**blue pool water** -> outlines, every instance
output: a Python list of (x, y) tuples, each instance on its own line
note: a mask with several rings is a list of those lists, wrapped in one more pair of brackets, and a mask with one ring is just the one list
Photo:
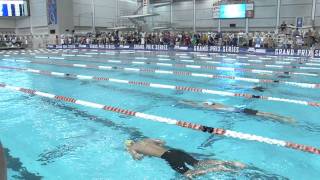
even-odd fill
[[(47, 179), (51, 180), (126, 179), (184, 179), (181, 175), (175, 173), (165, 161), (155, 158), (146, 158), (141, 161), (134, 161), (126, 151), (123, 144), (126, 139), (157, 138), (165, 141), (169, 147), (184, 150), (198, 159), (216, 159), (241, 162), (248, 165), (247, 169), (236, 172), (220, 172), (208, 174), (197, 179), (299, 179), (317, 180), (320, 176), (320, 156), (261, 143), (215, 136), (179, 127), (122, 115), (53, 100), (0, 89), (0, 139), (7, 153), (9, 179)], [(320, 148), (320, 135), (319, 108), (289, 103), (213, 95), (127, 85), (103, 81), (88, 81), (40, 75), (0, 68), (0, 82), (7, 84), (74, 98), (123, 108), (145, 113), (216, 127), (309, 145)], [(19, 59), (36, 61), (128, 67), (183, 71), (266, 79), (277, 79), (275, 75), (265, 76), (251, 73), (218, 71), (206, 69), (192, 69), (172, 67), (162, 67), (151, 64), (138, 65), (88, 62), (113, 60), (157, 61), (161, 58), (174, 59), (163, 63), (178, 63), (195, 64), (177, 61), (187, 59), (202, 62), (197, 54), (176, 55), (175, 53), (138, 52), (128, 54), (110, 51), (106, 54), (93, 51), (61, 51), (38, 50), (30, 52), (2, 52), (0, 66), (20, 67), (74, 74), (114, 78), (171, 85), (196, 87), (216, 90), (260, 95), (316, 102), (320, 102), (319, 89), (310, 89), (277, 84), (259, 84), (223, 79), (212, 79), (197, 77), (128, 72), (117, 70), (105, 71), (90, 69), (9, 61)], [(249, 108), (295, 118), (296, 124), (280, 123), (269, 119), (241, 114), (190, 107), (178, 102), (189, 100), (197, 102), (212, 101), (235, 107)], [(320, 78), (300, 75), (295, 75), (283, 80), (295, 82), (320, 83)], [(320, 73), (320, 70), (256, 68), (268, 70)], [(210, 55), (211, 60), (218, 61), (228, 58), (240, 59), (233, 55), (218, 56)], [(224, 62), (220, 64), (207, 64), (209, 65), (242, 68), (253, 68), (249, 66), (240, 66)], [(253, 91), (252, 87), (260, 85), (268, 89), (264, 92)], [(62, 54), (87, 55), (92, 57), (62, 56)], [(42, 59), (37, 57), (63, 57), (66, 59)], [(248, 56), (249, 60), (255, 60), (261, 57)], [(276, 58), (272, 60), (285, 61), (285, 58)], [(274, 64), (274, 61), (265, 61), (265, 64)], [(148, 59), (138, 59), (143, 56)]]

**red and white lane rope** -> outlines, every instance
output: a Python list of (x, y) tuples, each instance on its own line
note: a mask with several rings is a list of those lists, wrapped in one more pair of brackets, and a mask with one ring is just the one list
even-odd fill
[[(318, 77), (320, 76), (320, 75), (315, 73), (294, 72), (285, 72), (268, 70), (248, 69), (243, 68), (223, 67), (216, 66), (198, 65), (177, 64), (165, 63), (146, 62), (142, 61), (135, 61), (115, 60), (106, 60), (102, 62), (99, 61), (99, 63), (125, 64), (144, 65), (153, 65), (165, 67), (185, 68), (190, 69), (207, 69), (221, 71), (242, 72), (258, 74), (279, 74), (298, 75)], [(44, 59), (54, 59), (58, 60), (75, 61), (79, 61), (77, 60), (65, 59), (61, 57), (37, 57), (35, 58)], [(92, 60), (82, 60), (80, 61), (92, 62), (96, 62), (95, 60), (91, 61)]]
[[(212, 58), (200, 57), (200, 59), (194, 60), (181, 60), (179, 61), (188, 62), (192, 62), (196, 63), (200, 61), (205, 63), (212, 64), (229, 64), (231, 63), (235, 65), (244, 66), (260, 67), (265, 68), (277, 68), (281, 69), (285, 68), (290, 69), (312, 70), (319, 70), (320, 68), (318, 67), (306, 67), (309, 66), (320, 66), (320, 64), (315, 63), (301, 62), (290, 62), (276, 60), (278, 61), (273, 61), (274, 64), (271, 64), (271, 61), (267, 61), (259, 59), (260, 60), (249, 60), (251, 59), (244, 60), (240, 59), (228, 58), (221, 59), (221, 61), (215, 61), (209, 60)], [(224, 62), (229, 62), (227, 63), (222, 63)], [(269, 63), (270, 64), (265, 64), (265, 63)]]
[[(181, 68), (194, 69), (207, 69), (220, 71), (239, 72), (244, 72), (258, 74), (282, 74), (295, 75), (308, 76), (319, 77), (320, 75), (320, 74), (315, 73), (297, 72), (288, 72), (278, 71), (266, 70), (256, 69), (236, 68), (219, 66), (197, 65), (180, 64), (162, 63), (149, 62), (133, 61), (115, 60), (111, 60), (101, 61), (93, 60), (90, 62), (109, 63), (131, 64), (141, 65), (150, 64), (158, 66), (169, 67)], [(37, 56), (34, 58), (43, 59), (52, 59), (59, 60), (74, 61), (76, 60), (66, 59), (63, 57), (45, 57)], [(320, 68), (308, 67), (304, 67), (299, 69), (301, 69), (308, 70), (320, 70)], [(272, 67), (285, 68), (285, 66), (273, 65), (261, 65), (267, 68), (268, 67)], [(79, 57), (93, 57), (90, 55), (76, 55)], [(294, 68), (290, 68), (293, 69), (298, 69), (300, 67), (296, 67)], [(241, 63), (237, 65), (244, 64), (246, 63)], [(247, 64), (245, 65), (249, 65), (251, 64)], [(82, 60), (85, 61), (87, 60)]]
[(239, 97), (250, 99), (259, 99), (263, 100), (279, 102), (283, 102), (302, 105), (317, 107), (320, 107), (320, 103), (318, 102), (310, 102), (302, 100), (298, 100), (281, 98), (274, 97), (262, 96), (250, 94), (236, 93), (225, 91), (221, 91), (209, 89), (204, 89), (196, 87), (176, 86), (175, 85), (161, 84), (147, 82), (137, 81), (133, 81), (121, 79), (112, 78), (104, 77), (99, 77), (82, 75), (72, 74), (57, 72), (43, 71), (35, 69), (25, 68), (21, 68), (9, 67), (1, 66), (1, 68), (11, 69), (16, 70), (24, 71), (32, 73), (41, 74), (60, 77), (65, 77), (74, 78), (82, 80), (96, 80), (114, 82), (112, 83), (127, 84), (133, 86), (141, 86), (145, 87), (162, 89), (177, 90), (189, 92), (216, 95), (220, 96)]
[(227, 79), (231, 80), (247, 82), (254, 83), (269, 83), (282, 84), (297, 87), (315, 89), (320, 89), (320, 84), (306, 83), (292, 82), (288, 81), (276, 80), (264, 79), (250, 78), (233, 76), (221, 75), (211, 74), (199, 73), (195, 73), (184, 71), (173, 71), (157, 69), (145, 68), (131, 68), (127, 67), (107, 66), (99, 66), (83, 64), (71, 64), (59, 63), (49, 62), (37, 61), (21, 60), (7, 59), (3, 59), (1, 60), (12, 62), (32, 63), (35, 64), (43, 64), (61, 66), (70, 67), (74, 67), (90, 69), (95, 69), (107, 71), (115, 71), (113, 70), (132, 72), (140, 73), (163, 74), (169, 75), (184, 76), (200, 77), (204, 78), (219, 79)]
[(11, 86), (0, 82), (0, 88), (4, 88), (12, 91), (16, 91), (31, 95), (34, 95), (43, 97), (76, 104), (87, 107), (99, 109), (129, 116), (133, 116), (139, 118), (152, 121), (169, 124), (170, 125), (174, 125), (186, 128), (204, 132), (217, 135), (229, 137), (237, 139), (252, 141), (273, 145), (279, 146), (287, 148), (306, 152), (314, 154), (320, 155), (320, 149), (310, 146), (289, 142), (281, 140), (268, 138), (260, 136), (238, 132), (219, 128), (210, 127), (202, 125), (178, 120), (159, 116), (143, 113), (133, 111), (111, 106), (72, 98), (59, 95), (56, 95), (35, 90), (19, 87)]
[[(219, 61), (207, 60), (212, 58), (209, 58), (201, 57), (202, 60), (179, 59), (174, 60), (167, 58), (158, 58), (158, 60), (149, 60), (147, 59), (149, 58), (143, 57), (136, 57), (133, 59), (138, 60), (147, 60), (149, 61), (146, 62), (153, 62), (165, 61), (169, 62), (170, 61), (174, 62), (178, 61), (183, 63), (204, 64), (218, 64), (243, 66), (263, 68), (285, 69), (289, 69), (310, 70), (320, 70), (320, 67), (312, 67), (302, 66), (301, 64), (295, 65), (287, 66), (288, 64), (292, 64), (292, 62), (286, 62), (278, 61), (274, 62), (277, 64), (262, 64), (265, 62), (262, 60), (249, 60), (245, 61), (251, 63), (246, 63), (242, 61), (238, 61), (237, 59), (229, 58), (221, 59), (223, 60)], [(60, 56), (65, 57), (81, 57), (80, 55), (68, 54), (63, 54)], [(305, 63), (305, 65), (312, 66), (320, 66), (320, 64), (310, 63)], [(103, 63), (107, 61), (102, 60), (89, 60), (92, 62), (96, 62)], [(130, 60), (125, 60), (122, 62), (133, 62)], [(230, 63), (225, 63), (225, 62), (229, 62)], [(85, 57), (88, 55), (84, 55)], [(46, 58), (48, 57), (43, 57)], [(84, 61), (86, 60), (81, 60)], [(256, 63), (261, 63), (259, 64)]]
[[(234, 63), (235, 59), (231, 58), (226, 58), (226, 56), (217, 55), (216, 57), (222, 57), (227, 59), (225, 59), (221, 60), (227, 62), (233, 62), (235, 65), (244, 66), (262, 67), (265, 68), (278, 68), (282, 69), (285, 68), (290, 69), (313, 70), (319, 70), (320, 68), (316, 67), (306, 67), (301, 65), (297, 60), (297, 58), (282, 58), (281, 61), (277, 61), (272, 59), (278, 56), (266, 57), (261, 57), (257, 58), (260, 60), (248, 60), (248, 57), (238, 56), (237, 57), (239, 62)], [(91, 52), (93, 53), (88, 52), (90, 53), (85, 53), (85, 55), (77, 55), (79, 57), (93, 57), (93, 55), (115, 55), (115, 52)], [(302, 65), (311, 66), (320, 66), (319, 60), (315, 59), (312, 59)], [(182, 54), (178, 57), (185, 60), (179, 60), (182, 62), (191, 62), (198, 63), (198, 61), (188, 60), (192, 58), (186, 54)], [(47, 54), (56, 54), (59, 52), (55, 51), (46, 51), (42, 50), (41, 52), (36, 50), (34, 52), (38, 54), (42, 53)], [(196, 56), (200, 57), (200, 60), (212, 60), (212, 58), (211, 57), (207, 57), (207, 55), (201, 54)], [(159, 58), (159, 61), (167, 61), (172, 59), (167, 59), (171, 56), (165, 55), (156, 55), (159, 57), (167, 57), (165, 58)], [(213, 64), (225, 64), (219, 61), (203, 61), (204, 63)], [(258, 64), (242, 63), (244, 58), (246, 62), (262, 63), (265, 65)], [(77, 56), (74, 54), (62, 54), (62, 56), (68, 56), (72, 57)], [(74, 52), (78, 53), (80, 51), (76, 50), (68, 51), (65, 50), (61, 52)], [(136, 57), (136, 59), (145, 60), (149, 58), (143, 57)], [(274, 61), (275, 63), (276, 64), (264, 64), (267, 61), (270, 61), (268, 62)], [(284, 65), (289, 65), (291, 64), (295, 64), (297, 65), (290, 66), (286, 66)], [(12, 53), (8, 52), (7, 54), (12, 54)], [(230, 55), (235, 56), (234, 54), (230, 54)], [(33, 53), (32, 53), (32, 55), (37, 55)], [(290, 62), (284, 62), (286, 61), (292, 61)], [(14, 54), (17, 54), (17, 52), (13, 53)], [(314, 63), (314, 62), (318, 62), (319, 63)], [(184, 59), (189, 59), (187, 60)]]
[[(177, 64), (178, 63), (174, 63), (178, 61), (184, 63), (202, 64), (216, 64), (229, 65), (246, 66), (256, 68), (270, 68), (277, 69), (308, 70), (320, 70), (320, 67), (310, 67), (298, 65), (287, 66), (283, 64), (291, 64), (291, 62), (285, 62), (277, 61), (277, 64), (255, 64), (258, 63), (263, 63), (263, 61), (261, 60), (247, 60), (247, 62), (256, 62), (253, 64), (251, 63), (237, 62), (237, 60), (233, 58), (226, 58), (221, 61), (209, 61), (210, 58), (201, 57), (200, 59), (207, 59), (205, 60), (194, 60), (186, 59), (174, 60), (167, 58), (160, 58), (157, 60), (149, 60), (145, 57), (136, 57), (133, 59), (137, 60), (148, 61), (146, 62), (127, 60), (82, 60), (66, 59), (63, 57), (93, 57), (91, 53), (87, 53), (84, 55), (66, 54), (62, 54), (61, 57), (34, 56), (36, 57), (34, 58), (45, 59), (53, 59), (68, 60), (81, 61), (90, 62), (105, 63), (107, 62), (112, 63), (133, 64), (149, 64), (158, 65), (157, 61), (158, 62), (164, 61), (169, 62), (169, 61), (174, 62), (173, 65)], [(311, 63), (306, 63), (306, 65), (313, 66), (315, 66), (319, 64)], [(230, 62), (228, 63), (223, 63), (225, 62)], [(93, 54), (97, 54), (99, 53), (95, 53)], [(186, 56), (181, 56), (184, 57)]]

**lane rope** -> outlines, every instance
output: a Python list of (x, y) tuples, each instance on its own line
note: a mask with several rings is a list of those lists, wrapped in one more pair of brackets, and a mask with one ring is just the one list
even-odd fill
[(184, 121), (153, 115), (120, 108), (96, 103), (77, 99), (71, 97), (67, 97), (59, 95), (56, 95), (27, 88), (11, 86), (0, 82), (0, 87), (12, 91), (16, 91), (21, 92), (26, 94), (38, 96), (70, 103), (92, 108), (99, 109), (129, 116), (133, 116), (139, 118), (167, 124), (174, 125), (203, 132), (211, 134), (223, 136), (243, 140), (254, 141), (266, 144), (274, 145), (296, 150), (310, 153), (320, 155), (320, 149), (310, 146), (289, 142), (281, 140), (268, 138), (251, 134), (248, 134), (235, 131), (218, 128), (210, 127), (202, 125)]
[[(262, 63), (262, 64), (267, 61), (269, 61), (267, 62), (273, 61), (277, 64), (266, 64), (262, 65), (258, 64), (242, 63), (235, 63), (236, 65), (249, 66), (253, 66), (267, 68), (280, 68), (307, 70), (319, 70), (320, 68), (318, 67), (307, 67), (300, 65), (303, 64), (307, 66), (320, 66), (319, 59), (312, 58), (312, 59), (302, 63), (301, 62), (296, 60), (301, 58), (284, 58), (280, 59), (283, 61), (277, 61), (273, 59), (275, 58), (279, 58), (278, 56), (274, 56), (258, 57), (259, 60), (248, 60), (248, 57), (244, 56), (239, 56), (237, 55), (238, 60), (236, 61), (241, 62), (240, 58), (241, 59), (246, 59), (247, 62)], [(222, 62), (223, 61), (230, 62), (234, 62), (235, 59), (232, 58), (226, 58), (227, 57), (227, 56), (216, 55), (215, 53), (209, 53), (209, 54), (224, 58), (222, 61), (211, 61), (206, 63), (211, 64), (227, 64)], [(92, 53), (84, 53), (87, 55), (78, 55), (80, 58), (80, 56), (85, 57), (92, 57), (92, 55), (103, 55), (101, 54), (108, 55), (115, 55), (115, 52), (102, 52), (98, 53), (97, 50), (93, 50), (96, 52)], [(59, 51), (55, 51), (41, 50), (40, 51), (34, 50), (35, 53), (55, 54), (59, 53)], [(193, 53), (198, 57), (200, 57), (200, 60), (212, 60), (212, 58), (209, 58), (208, 55), (203, 54)], [(156, 55), (159, 57), (168, 57), (166, 58), (159, 58), (159, 61), (169, 60), (171, 59), (166, 59), (171, 56), (163, 55)], [(186, 55), (188, 54), (182, 54), (178, 57), (186, 59), (191, 59), (194, 58)], [(64, 50), (61, 52), (65, 52), (67, 53), (72, 52), (76, 52), (78, 54), (79, 50)], [(194, 60), (192, 60), (179, 60), (182, 62), (190, 62)], [(76, 56), (73, 54), (63, 54), (61, 55), (70, 56)], [(284, 65), (293, 64), (295, 63), (298, 65), (288, 66), (282, 66)], [(145, 60), (149, 58), (141, 57), (137, 57), (137, 59), (141, 58), (141, 59)], [(228, 54), (226, 55), (232, 56), (236, 56), (235, 54)], [(16, 50), (15, 53), (6, 53), (9, 54), (18, 54)], [(19, 51), (24, 53), (20, 53), (25, 55), (24, 51)], [(292, 61), (290, 62), (283, 62), (285, 61)], [(37, 55), (33, 53), (32, 53), (32, 55)], [(178, 56), (178, 54), (175, 55)], [(313, 62), (318, 62), (316, 63)]]
[(290, 86), (305, 88), (316, 89), (320, 89), (320, 84), (308, 83), (304, 83), (285, 81), (280, 80), (262, 79), (253, 78), (241, 77), (225, 75), (210, 74), (200, 73), (196, 73), (185, 71), (172, 71), (159, 69), (143, 68), (131, 68), (127, 67), (107, 66), (99, 66), (83, 64), (72, 64), (58, 63), (50, 62), (36, 61), (8, 59), (3, 59), (1, 60), (12, 62), (19, 62), (26, 63), (43, 64), (54, 65), (58, 66), (73, 67), (102, 70), (109, 71), (113, 70), (114, 71), (118, 70), (119, 71), (124, 71), (140, 73), (158, 74), (162, 74), (180, 76), (186, 76), (206, 78), (215, 79), (225, 79), (254, 83), (267, 83), (282, 84)]
[[(258, 57), (259, 60), (248, 60), (249, 57), (245, 56), (241, 56), (234, 54), (226, 54), (226, 55), (234, 57), (235, 55), (239, 60), (236, 61), (254, 62), (258, 63), (269, 62), (273, 61), (277, 64), (296, 64), (301, 67), (301, 61), (297, 61), (302, 58), (291, 57), (287, 57), (287, 58), (279, 56), (272, 56)], [(224, 56), (214, 53), (202, 53), (198, 52), (200, 53), (192, 53), (193, 56), (189, 56), (186, 54), (182, 54), (176, 53), (175, 57), (176, 56), (179, 56), (179, 58), (184, 59), (193, 59), (196, 57), (195, 56), (199, 58), (196, 60), (211, 60), (215, 57), (220, 58), (225, 58), (228, 56)], [(84, 53), (87, 54), (83, 56), (92, 55), (115, 55), (117, 51), (112, 51), (102, 52), (98, 53), (97, 50), (93, 50), (96, 52), (88, 53)], [(53, 54), (57, 53), (57, 51), (47, 50), (49, 49), (46, 49), (42, 50), (35, 50), (30, 52), (34, 52), (39, 53)], [(66, 53), (73, 52), (79, 52), (79, 50), (78, 49), (70, 50), (66, 49), (61, 51)], [(320, 62), (318, 58), (309, 58), (311, 59), (307, 61), (314, 62)], [(309, 63), (305, 63), (305, 65), (310, 66), (320, 66), (320, 64)], [(164, 58), (170, 58), (170, 56), (166, 55), (156, 55), (157, 57)], [(237, 59), (229, 58), (228, 58), (224, 60), (227, 61), (234, 61)], [(73, 54), (63, 54), (61, 55), (70, 56), (76, 56)], [(149, 58), (143, 57), (137, 57), (137, 59), (141, 58), (141, 59), (145, 60)], [(16, 54), (19, 52), (26, 52), (22, 50), (20, 51), (13, 51), (16, 52), (12, 54)], [(8, 54), (11, 54), (11, 51), (9, 51)], [(285, 61), (292, 61), (290, 62), (283, 62)], [(209, 58), (208, 55), (212, 55)], [(281, 58), (281, 61), (279, 61), (279, 58)], [(255, 57), (257, 56), (252, 56)], [(305, 67), (308, 68), (310, 67)]]
[[(204, 89), (196, 87), (176, 86), (175, 85), (161, 84), (147, 82), (137, 81), (132, 81), (121, 79), (112, 78), (104, 77), (99, 77), (83, 75), (70, 74), (66, 73), (57, 72), (43, 71), (35, 69), (25, 68), (6, 67), (9, 69), (24, 71), (28, 72), (33, 73), (63, 77), (71, 77), (82, 80), (94, 80), (107, 81), (115, 83), (126, 84), (130, 85), (147, 87), (174, 90), (184, 91), (189, 92), (207, 94), (217, 95), (221, 96), (238, 97), (250, 99), (258, 99), (270, 101), (281, 102), (303, 105), (307, 106), (320, 107), (320, 103), (318, 102), (310, 102), (302, 100), (298, 100), (282, 98), (263, 96), (255, 95), (251, 94), (235, 93), (226, 91), (222, 91), (209, 89)], [(5, 69), (5, 66), (0, 67)]]
[[(219, 61), (208, 60), (212, 58), (209, 58), (201, 57), (202, 60), (197, 60), (183, 59), (175, 60), (167, 58), (158, 58), (158, 60), (149, 60), (149, 58), (143, 57), (136, 57), (133, 59), (138, 60), (144, 60), (148, 62), (152, 62), (153, 64), (156, 62), (166, 61), (169, 62), (169, 61), (174, 62), (178, 61), (184, 63), (202, 64), (213, 64), (230, 65), (247, 66), (251, 67), (264, 68), (285, 69), (290, 69), (295, 70), (293, 69), (306, 70), (320, 70), (320, 67), (310, 67), (298, 65), (286, 66), (287, 65), (292, 63), (290, 62), (286, 62), (276, 61), (276, 64), (262, 64), (265, 63), (261, 60), (247, 60), (247, 62), (257, 62), (255, 63), (247, 63), (236, 60), (238, 59), (228, 58), (223, 59)], [(61, 57), (91, 57), (89, 56), (83, 55), (65, 54), (61, 54)], [(90, 60), (90, 62), (104, 63), (107, 61), (99, 60)], [(320, 66), (320, 64), (310, 63), (306, 63), (306, 65), (313, 66)], [(43, 58), (47, 59), (50, 57), (40, 56), (35, 56), (35, 58)], [(122, 60), (122, 62), (131, 62), (135, 60), (133, 60)], [(84, 61), (88, 62), (88, 60), (74, 60), (76, 61)], [(67, 60), (72, 60), (74, 59), (64, 59)], [(233, 62), (231, 63), (224, 63), (226, 62)], [(263, 63), (261, 64), (255, 64), (257, 63)], [(63, 59), (65, 58), (60, 58)]]
[[(138, 65), (153, 65), (165, 67), (183, 68), (192, 69), (205, 69), (221, 71), (237, 72), (241, 72), (259, 74), (277, 74), (296, 75), (319, 77), (320, 75), (315, 73), (295, 72), (271, 71), (273, 70), (250, 69), (242, 68), (225, 67), (221, 66), (203, 65), (194, 65), (182, 64), (176, 63), (178, 64), (166, 63), (147, 62), (141, 61), (135, 61), (115, 60), (106, 60), (102, 62), (99, 61), (99, 63), (105, 63), (120, 64), (124, 64), (129, 65), (127, 64)], [(57, 60), (74, 61), (78, 61), (80, 60), (75, 60), (67, 59), (60, 57), (48, 57), (42, 56), (44, 57), (37, 57), (35, 58), (42, 59), (53, 59)], [(95, 60), (81, 60), (79, 61), (91, 62), (95, 62)]]
[[(222, 71), (240, 72), (244, 72), (258, 74), (278, 74), (297, 75), (308, 76), (319, 77), (320, 75), (320, 74), (316, 73), (296, 72), (277, 71), (267, 70), (256, 69), (240, 68), (235, 68), (222, 66), (202, 65), (178, 64), (180, 63), (171, 64), (173, 63), (157, 63), (153, 61), (146, 62), (142, 61), (119, 60), (108, 60), (104, 61), (92, 60), (82, 60), (66, 59), (63, 57), (57, 57), (39, 56), (35, 56), (35, 58), (42, 59), (53, 59), (57, 60), (76, 61), (94, 62), (101, 63), (131, 64), (140, 65), (151, 65), (162, 66), (179, 68), (198, 69), (206, 69)], [(292, 68), (289, 67), (291, 66), (273, 65), (260, 65), (266, 68), (284, 68), (291, 69), (312, 70), (320, 70), (320, 68), (314, 67), (302, 67), (292, 66)], [(93, 57), (90, 55), (76, 55), (79, 57)], [(237, 63), (237, 65), (249, 65), (250, 67), (250, 64), (242, 63)], [(188, 60), (181, 60), (184, 61), (190, 61)], [(231, 64), (229, 65), (233, 65), (235, 64)]]

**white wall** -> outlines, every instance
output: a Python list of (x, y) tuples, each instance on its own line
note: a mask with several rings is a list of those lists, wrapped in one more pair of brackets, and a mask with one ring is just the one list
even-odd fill
[(15, 28), (16, 22), (15, 23), (15, 18), (11, 17), (7, 18), (0, 18), (0, 32), (13, 32)]
[[(0, 18), (0, 31), (12, 31), (15, 27), (17, 33), (30, 33), (30, 26), (34, 34), (39, 34), (48, 33), (47, 22), (47, 13), (46, 0), (30, 0), (30, 9), (31, 17), (11, 18)], [(118, 25), (123, 25), (132, 24), (128, 20), (116, 16), (131, 15), (138, 9), (139, 5), (136, 0), (94, 0), (95, 4), (95, 17), (96, 27), (112, 27)], [(277, 5), (277, 0), (255, 0), (255, 18), (249, 19), (249, 30), (274, 30), (276, 25)], [(312, 25), (311, 16), (312, 0), (281, 0), (280, 17), (280, 22), (285, 21), (290, 24), (295, 24), (296, 17), (304, 17), (305, 25)], [(173, 9), (173, 26), (179, 29), (185, 29), (192, 30), (193, 24), (193, 0), (174, 0)], [(213, 0), (196, 0), (196, 25), (198, 30), (218, 30), (218, 20), (212, 19), (212, 6)], [(75, 28), (80, 29), (86, 28), (90, 31), (92, 24), (92, 15), (91, 0), (68, 0), (73, 2), (73, 19)], [(170, 6), (162, 6), (164, 7), (155, 8), (154, 12), (161, 15), (147, 20), (155, 26), (160, 26), (169, 24), (170, 20)], [(222, 30), (229, 31), (245, 30), (245, 20), (241, 19), (235, 19), (233, 20), (222, 20), (221, 23)], [(316, 0), (316, 14), (315, 25), (320, 28), (320, 0)], [(152, 3), (159, 2), (170, 1), (168, 0), (151, 0)], [(230, 24), (236, 24), (237, 28), (229, 28)], [(117, 11), (117, 6), (120, 9)]]
[(306, 25), (311, 25), (312, 5), (312, 0), (282, 0), (281, 2), (280, 15), (281, 19), (280, 22), (285, 21), (290, 24), (295, 24), (296, 20), (296, 17), (304, 17), (305, 26)]
[[(131, 0), (94, 0), (95, 16), (95, 23), (97, 28), (102, 27), (114, 27), (117, 23), (117, 13), (119, 16), (126, 15), (132, 15), (137, 8), (137, 3)], [(76, 28), (83, 28), (88, 27), (88, 28), (92, 26), (92, 11), (91, 0), (73, 0), (74, 7), (74, 11), (73, 15), (74, 21)], [(118, 18), (120, 24), (129, 24), (129, 20)], [(119, 7), (119, 11), (117, 11), (117, 7)]]
[[(255, 31), (256, 30), (274, 30), (276, 26), (277, 20), (277, 0), (255, 0), (255, 17), (249, 20), (249, 30)], [(295, 24), (296, 17), (304, 17), (305, 25), (312, 25), (311, 18), (312, 0), (281, 0), (280, 17), (280, 22), (285, 21), (289, 24)], [(174, 27), (179, 28), (184, 28), (192, 31), (193, 21), (193, 0), (174, 0), (173, 9), (173, 23)], [(213, 0), (196, 0), (196, 26), (198, 30), (218, 30), (218, 20), (212, 19), (212, 10)], [(245, 19), (231, 19), (227, 20), (221, 20), (221, 26), (222, 30), (227, 31), (232, 31), (245, 30)], [(154, 18), (154, 24), (164, 24), (163, 20), (164, 21), (170, 22), (170, 6), (158, 8), (153, 11), (161, 15), (158, 17)], [(316, 0), (317, 2), (316, 21), (315, 25), (320, 27), (320, 0)], [(230, 24), (236, 24), (237, 28), (230, 28)], [(161, 0), (155, 0), (152, 2), (161, 2)]]
[(32, 28), (33, 35), (34, 34), (44, 34), (48, 33), (47, 22), (47, 11), (46, 0), (30, 0), (30, 17), (20, 17), (16, 18), (16, 28), (17, 28), (16, 32), (18, 33), (29, 34)]

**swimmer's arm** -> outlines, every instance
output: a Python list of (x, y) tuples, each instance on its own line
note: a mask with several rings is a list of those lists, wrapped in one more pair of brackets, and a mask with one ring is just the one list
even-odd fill
[(148, 139), (145, 141), (149, 141), (161, 146), (165, 145), (166, 144), (163, 140), (157, 139)]
[(127, 150), (130, 154), (134, 160), (139, 160), (143, 159), (144, 156), (143, 155), (138, 153), (134, 150), (130, 148), (127, 148)]
[(180, 104), (183, 104), (195, 107), (199, 107), (199, 104), (195, 102), (191, 101), (187, 101), (183, 100), (184, 101), (179, 101)]
[(243, 169), (247, 167), (248, 166), (240, 162), (227, 161), (215, 160), (201, 160), (203, 161), (198, 161), (200, 162), (196, 165), (199, 167), (215, 166), (220, 165), (227, 166), (231, 166), (236, 169)]
[(189, 178), (191, 179), (198, 176), (204, 175), (208, 173), (215, 172), (231, 172), (235, 171), (231, 169), (224, 166), (218, 165), (220, 166), (212, 167), (207, 169), (203, 169), (191, 170), (187, 171), (184, 175)]
[(262, 112), (258, 112), (257, 115), (260, 116), (273, 119), (281, 122), (290, 123), (295, 123), (295, 120), (293, 118), (289, 117), (287, 117), (283, 116), (270, 113)]

